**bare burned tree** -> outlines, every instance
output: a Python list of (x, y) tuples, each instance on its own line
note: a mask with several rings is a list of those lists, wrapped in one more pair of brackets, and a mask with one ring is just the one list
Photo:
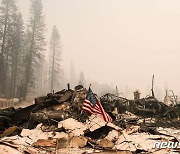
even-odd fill
[(154, 76), (153, 74), (152, 81), (152, 87), (151, 92), (152, 90), (152, 96), (155, 97), (154, 92)]

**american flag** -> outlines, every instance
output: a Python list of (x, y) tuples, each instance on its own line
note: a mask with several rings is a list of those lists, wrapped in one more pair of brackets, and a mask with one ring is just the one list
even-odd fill
[(82, 109), (87, 112), (91, 114), (95, 113), (98, 114), (102, 115), (104, 120), (104, 121), (111, 122), (112, 120), (112, 119), (109, 115), (109, 114), (105, 112), (100, 102), (101, 101), (98, 101), (96, 97), (92, 91), (91, 88), (89, 88), (85, 101), (84, 101)]

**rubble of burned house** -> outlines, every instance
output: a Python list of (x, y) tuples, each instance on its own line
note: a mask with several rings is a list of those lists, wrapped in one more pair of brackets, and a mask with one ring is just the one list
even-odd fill
[(154, 143), (166, 141), (169, 142), (180, 142), (180, 133), (179, 129), (180, 125), (179, 121), (180, 113), (180, 105), (168, 106), (153, 97), (149, 97), (140, 99), (130, 100), (111, 94), (106, 94), (100, 97), (101, 104), (106, 112), (110, 115), (113, 120), (112, 122), (106, 122), (97, 114), (89, 114), (81, 109), (87, 94), (87, 90), (81, 86), (77, 86), (74, 90), (62, 90), (53, 94), (48, 94), (46, 96), (35, 98), (35, 104), (33, 104), (24, 108), (17, 108), (11, 107), (4, 109), (0, 109), (0, 149), (1, 153), (11, 153), (15, 154), (24, 153), (60, 153), (58, 154), (81, 153), (143, 153), (179, 153), (180, 149), (177, 147), (171, 149), (163, 148), (164, 149), (153, 148)]

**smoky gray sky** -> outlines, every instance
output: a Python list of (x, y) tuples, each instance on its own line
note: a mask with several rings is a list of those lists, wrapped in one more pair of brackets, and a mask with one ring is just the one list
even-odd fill
[[(174, 90), (176, 94), (180, 95), (180, 74), (179, 70), (180, 62), (180, 0), (94, 0), (42, 0), (44, 8), (44, 12), (46, 17), (47, 31), (47, 35), (49, 35), (53, 25), (57, 25), (61, 35), (63, 65), (66, 70), (69, 70), (71, 59), (75, 66), (76, 72), (83, 71), (86, 78), (97, 81), (101, 83), (112, 83), (118, 86), (120, 90), (128, 87), (132, 90), (139, 89), (144, 95), (148, 94), (151, 86), (151, 80), (153, 73), (155, 76), (155, 87), (164, 94), (165, 89), (165, 85), (170, 89)], [(17, 0), (19, 6), (26, 21), (29, 13), (29, 0)]]

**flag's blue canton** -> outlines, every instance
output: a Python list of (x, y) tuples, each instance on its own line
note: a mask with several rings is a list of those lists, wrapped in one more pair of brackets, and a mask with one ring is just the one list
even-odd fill
[(97, 100), (91, 89), (89, 91), (86, 99), (89, 100), (92, 106), (95, 106), (97, 102)]

